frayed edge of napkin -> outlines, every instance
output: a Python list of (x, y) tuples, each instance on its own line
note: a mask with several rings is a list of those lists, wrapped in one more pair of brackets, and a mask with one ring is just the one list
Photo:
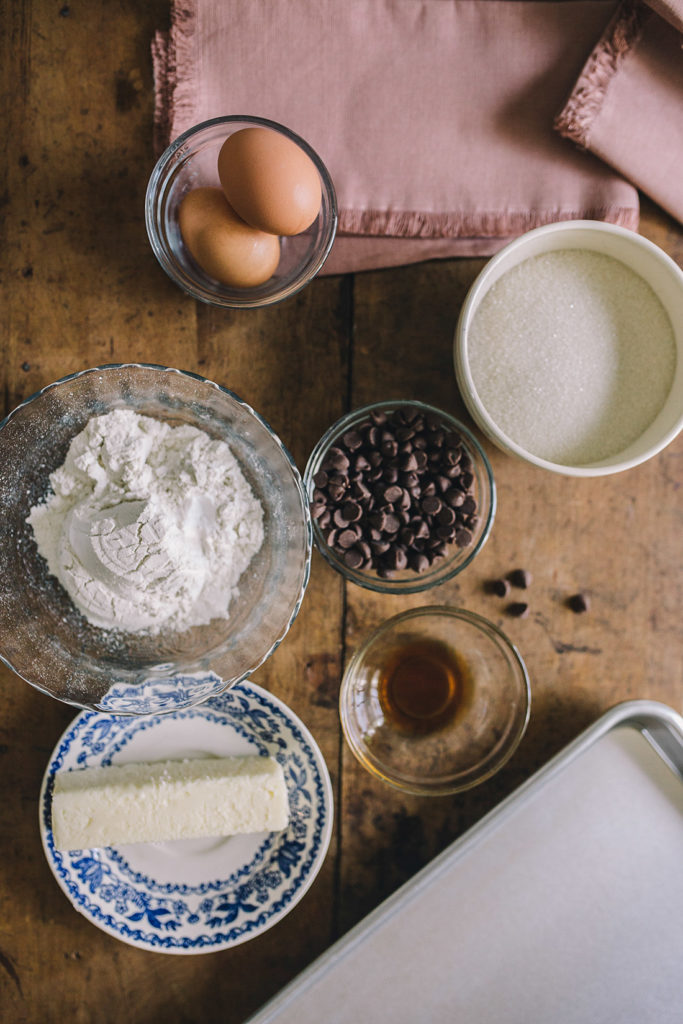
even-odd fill
[(195, 49), (195, 33), (197, 22), (197, 0), (184, 0), (183, 4), (173, 3), (171, 10), (171, 26), (169, 32), (157, 32), (152, 41), (151, 47), (155, 85), (154, 136), (154, 146), (158, 155), (170, 144), (173, 129), (173, 121), (179, 118), (183, 122), (191, 123), (194, 115), (194, 107), (197, 91)]
[(608, 206), (578, 211), (564, 209), (492, 212), (482, 211), (470, 213), (459, 212), (437, 213), (414, 211), (396, 211), (343, 209), (339, 211), (338, 233), (344, 235), (422, 239), (471, 237), (486, 238), (516, 236), (539, 226), (560, 221), (583, 219), (605, 221), (636, 230), (639, 222), (639, 211), (630, 207)]
[(602, 107), (610, 85), (625, 58), (641, 37), (644, 25), (652, 11), (637, 0), (626, 0), (619, 7), (585, 65), (565, 106), (555, 119), (554, 128), (564, 137), (573, 141), (585, 150), (589, 145), (591, 128)]

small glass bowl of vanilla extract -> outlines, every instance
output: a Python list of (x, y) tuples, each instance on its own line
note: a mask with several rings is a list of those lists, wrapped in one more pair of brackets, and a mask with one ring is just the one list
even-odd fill
[(466, 610), (441, 606), (430, 606), (406, 611), (384, 622), (353, 655), (344, 674), (340, 696), (340, 716), (345, 738), (360, 763), (375, 776), (405, 792), (420, 795), (445, 795), (467, 790), (491, 777), (513, 754), (526, 730), (530, 709), (530, 686), (527, 670), (519, 652), (500, 629), (481, 616)]

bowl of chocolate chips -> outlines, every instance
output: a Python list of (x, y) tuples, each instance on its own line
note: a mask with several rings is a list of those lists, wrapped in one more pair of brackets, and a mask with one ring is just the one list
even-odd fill
[(475, 437), (463, 424), (445, 412), (424, 403), (389, 400), (358, 408), (334, 423), (316, 445), (306, 467), (304, 482), (310, 504), (315, 544), (330, 565), (356, 584), (380, 592), (412, 593), (426, 590), (451, 578), (468, 566), (487, 539), (495, 517), (496, 491), (489, 461)]

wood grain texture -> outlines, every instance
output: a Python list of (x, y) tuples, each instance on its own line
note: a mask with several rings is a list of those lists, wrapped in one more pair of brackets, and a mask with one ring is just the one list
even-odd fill
[[(682, 439), (649, 463), (620, 476), (578, 481), (547, 474), (508, 458), (486, 444), (498, 487), (499, 509), (490, 541), (465, 573), (429, 594), (389, 598), (346, 585), (316, 553), (302, 610), (286, 640), (253, 679), (286, 701), (312, 730), (330, 768), (336, 799), (335, 835), (321, 873), (301, 903), (276, 927), (235, 950), (193, 957), (171, 957), (135, 950), (104, 934), (75, 912), (55, 883), (39, 845), (37, 801), (44, 765), (75, 710), (51, 700), (0, 668), (0, 1015), (5, 1023), (34, 1022), (240, 1022), (333, 941), (618, 700), (651, 697), (683, 710), (680, 550)], [(3, 354), (0, 370), (5, 411), (45, 384), (76, 370), (110, 361), (144, 360), (194, 370), (231, 388), (260, 412), (284, 441), (301, 470), (319, 435), (348, 408), (379, 398), (422, 399), (464, 418), (452, 371), (452, 338), (459, 307), (483, 260), (450, 261), (318, 281), (278, 308), (230, 313), (200, 306), (178, 291), (159, 268), (147, 243), (143, 212), (145, 186), (153, 164), (150, 38), (168, 19), (168, 0), (93, 0), (87, 3), (2, 1), (0, 108), (6, 150), (0, 166), (0, 314)], [(464, 606), (491, 619), (517, 644), (528, 666), (534, 695), (530, 728), (512, 761), (491, 781), (463, 796), (429, 800), (403, 796), (375, 781), (357, 764), (341, 740), (336, 702), (345, 661), (373, 627), (404, 608), (431, 603)], [(528, 620), (510, 619), (505, 602), (485, 592), (486, 581), (520, 565), (533, 572)], [(683, 263), (683, 229), (645, 200), (641, 232)], [(591, 612), (575, 616), (565, 607), (565, 597), (579, 589), (591, 594)]]

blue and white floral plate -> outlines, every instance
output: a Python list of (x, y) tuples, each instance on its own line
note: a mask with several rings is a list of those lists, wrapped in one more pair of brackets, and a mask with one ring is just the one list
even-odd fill
[[(279, 700), (251, 682), (243, 683), (197, 707), (148, 718), (130, 718), (83, 712), (73, 721), (55, 748), (45, 773), (40, 799), (40, 829), (47, 860), (58, 882), (76, 909), (102, 930), (138, 948), (173, 954), (194, 954), (217, 951), (244, 942), (272, 926), (294, 907), (311, 885), (325, 857), (332, 829), (333, 801), (328, 771), (317, 745), (303, 723)], [(101, 765), (257, 753), (275, 757), (282, 766), (289, 796), (290, 822), (283, 832), (124, 846), (64, 853), (55, 850), (51, 826), (52, 791), (56, 772)]]

